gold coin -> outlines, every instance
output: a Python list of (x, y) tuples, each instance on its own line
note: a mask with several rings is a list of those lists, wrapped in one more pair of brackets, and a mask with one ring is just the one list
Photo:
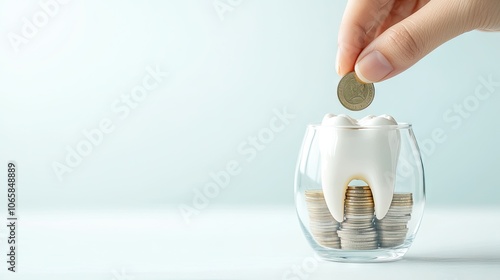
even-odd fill
[(340, 81), (338, 85), (337, 91), (339, 100), (344, 107), (352, 111), (358, 111), (362, 110), (366, 108), (370, 105), (374, 98), (374, 91), (375, 91), (373, 83), (363, 83), (356, 77), (355, 72), (350, 72), (343, 77)]

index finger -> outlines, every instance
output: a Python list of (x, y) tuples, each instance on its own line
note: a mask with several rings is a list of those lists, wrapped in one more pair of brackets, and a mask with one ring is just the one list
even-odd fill
[(378, 29), (383, 23), (389, 14), (394, 4), (395, 0), (349, 0), (345, 9), (338, 35), (338, 46), (336, 66), (338, 74), (342, 76), (354, 70), (354, 66), (358, 56), (361, 52), (375, 37)]

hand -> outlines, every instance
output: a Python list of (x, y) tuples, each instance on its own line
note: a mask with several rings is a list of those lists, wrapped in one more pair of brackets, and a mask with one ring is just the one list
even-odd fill
[(441, 44), (463, 33), (477, 29), (488, 31), (500, 31), (500, 0), (356, 0), (348, 0), (338, 35), (337, 70), (338, 74), (342, 76), (354, 69), (358, 77), (365, 82), (378, 82), (392, 77), (402, 72), (410, 67)]

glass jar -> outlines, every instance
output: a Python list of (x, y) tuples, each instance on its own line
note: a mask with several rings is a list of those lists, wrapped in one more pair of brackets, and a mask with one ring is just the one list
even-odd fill
[[(323, 259), (332, 261), (353, 262), (376, 262), (396, 260), (402, 258), (412, 244), (419, 227), (425, 203), (425, 194), (424, 171), (419, 149), (410, 124), (401, 123), (397, 125), (375, 126), (338, 126), (308, 125), (299, 156), (295, 177), (295, 204), (301, 227), (306, 238), (313, 250)], [(326, 166), (324, 161), (326, 156), (357, 168), (356, 161), (362, 161), (360, 168), (369, 168), (382, 164), (387, 164), (387, 158), (370, 136), (381, 131), (397, 135), (399, 142), (395, 165), (389, 174), (377, 174), (391, 179), (390, 186), (373, 185), (356, 176), (347, 184), (341, 186), (343, 195), (340, 200), (331, 195), (340, 193), (328, 191), (326, 201), (322, 183), (328, 174), (335, 165)], [(343, 221), (336, 221), (332, 214), (332, 200), (344, 202), (335, 210), (343, 209)], [(380, 192), (371, 193), (374, 187), (384, 188), (389, 195), (385, 202)], [(377, 202), (388, 205), (387, 215), (377, 206)], [(340, 137), (344, 137), (347, 132), (351, 138), (348, 142), (338, 141)], [(327, 156), (324, 150), (325, 140), (331, 142)], [(380, 209), (376, 217), (375, 209)], [(324, 138), (325, 133), (330, 136)], [(359, 170), (362, 174), (365, 170)]]

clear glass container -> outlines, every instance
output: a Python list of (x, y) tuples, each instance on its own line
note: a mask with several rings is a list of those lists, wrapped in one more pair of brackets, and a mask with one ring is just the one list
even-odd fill
[[(323, 259), (332, 261), (351, 262), (373, 262), (392, 261), (402, 258), (411, 245), (418, 230), (423, 213), (425, 201), (425, 194), (424, 171), (419, 149), (410, 124), (401, 123), (397, 125), (379, 126), (336, 126), (308, 125), (299, 156), (295, 177), (295, 200), (297, 213), (303, 233), (313, 250)], [(331, 172), (323, 167), (320, 143), (321, 133), (328, 133), (335, 141), (337, 135), (344, 134), (348, 131), (351, 137), (365, 138), (368, 149), (379, 149), (366, 135), (376, 130), (388, 130), (400, 136), (399, 152), (395, 169), (392, 173), (394, 185), (393, 198), (387, 214), (382, 220), (378, 220), (373, 211), (374, 207), (373, 196), (367, 183), (355, 177), (349, 184), (350, 188), (345, 187), (344, 220), (337, 222), (328, 210), (323, 193), (322, 180), (322, 172)], [(345, 161), (374, 161), (369, 164), (376, 165), (383, 162), (383, 158), (372, 157), (360, 158), (359, 153), (355, 155), (356, 147), (351, 145), (346, 147), (334, 147), (330, 152), (332, 157), (341, 157)], [(362, 229), (356, 229), (360, 224), (354, 218), (364, 218)], [(353, 152), (353, 159), (349, 155), (351, 148)], [(360, 213), (349, 214), (356, 210)]]

